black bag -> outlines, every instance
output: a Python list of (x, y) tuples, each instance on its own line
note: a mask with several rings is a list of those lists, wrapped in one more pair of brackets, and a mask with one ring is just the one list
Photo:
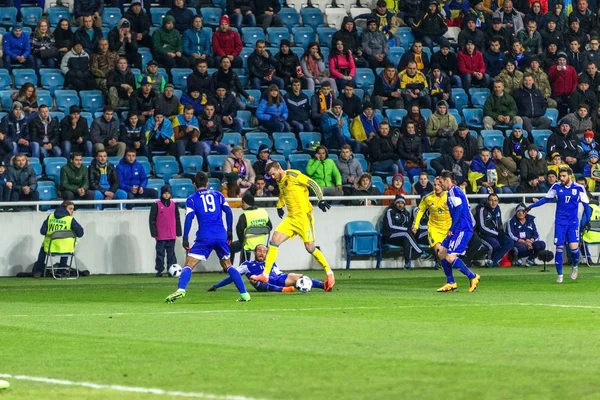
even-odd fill
[(59, 56), (59, 52), (57, 48), (53, 47), (54, 48), (47, 48), (43, 50), (40, 50), (40, 57), (43, 59), (57, 58)]

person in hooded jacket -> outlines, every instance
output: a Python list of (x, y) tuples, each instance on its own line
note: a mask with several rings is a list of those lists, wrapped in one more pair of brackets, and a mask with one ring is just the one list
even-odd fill
[(362, 51), (362, 43), (356, 28), (356, 25), (352, 17), (346, 16), (343, 20), (340, 29), (332, 37), (331, 48), (335, 48), (337, 42), (340, 41), (343, 43), (345, 49), (347, 49), (352, 53), (356, 67), (361, 68), (368, 68), (368, 61), (364, 60), (364, 55)]
[(279, 188), (277, 182), (273, 178), (269, 176), (266, 172), (267, 165), (273, 161), (270, 156), (270, 152), (269, 146), (265, 144), (261, 144), (258, 149), (256, 156), (257, 161), (254, 162), (252, 166), (256, 176), (264, 176), (266, 185), (266, 189), (274, 196), (279, 196)]
[(443, 45), (449, 45), (450, 43), (444, 35), (448, 30), (448, 26), (444, 17), (439, 10), (439, 4), (437, 0), (429, 0), (427, 9), (414, 24), (412, 28), (416, 37), (422, 40), (424, 46), (429, 47), (433, 53), (434, 44)]
[[(402, 174), (398, 173), (398, 174), (393, 175), (391, 183), (387, 187), (382, 195), (389, 196), (405, 196), (411, 194), (404, 190), (404, 185), (405, 179)], [(387, 206), (393, 204), (393, 200), (382, 200), (382, 205)], [(405, 205), (412, 205), (412, 200), (407, 200)]]
[(371, 69), (375, 70), (376, 68), (383, 67), (391, 62), (388, 60), (389, 48), (388, 40), (384, 33), (377, 29), (377, 21), (371, 17), (367, 22), (367, 29), (363, 32), (361, 37), (362, 49), (365, 53)]
[(598, 106), (598, 98), (596, 93), (590, 88), (592, 81), (587, 73), (582, 73), (578, 78), (578, 83), (577, 88), (574, 93), (570, 96), (569, 103), (569, 108), (571, 112), (576, 112), (581, 104), (584, 104), (588, 106), (588, 110), (596, 110)]
[(525, 154), (531, 143), (527, 138), (523, 136), (523, 126), (520, 124), (513, 125), (511, 134), (504, 140), (503, 149), (503, 153), (504, 155), (512, 158), (517, 165), (519, 165), (525, 156)]
[(260, 90), (261, 85), (266, 85), (275, 84), (282, 90), (285, 86), (284, 80), (275, 75), (276, 70), (278, 67), (278, 62), (269, 52), (266, 48), (266, 42), (263, 40), (258, 40), (255, 45), (255, 50), (250, 55), (247, 60), (248, 70), (248, 75), (252, 89)]
[(439, 100), (436, 105), (436, 110), (429, 118), (427, 122), (427, 128), (426, 132), (431, 144), (432, 148), (438, 150), (445, 149), (449, 139), (454, 135), (458, 128), (458, 124), (455, 117), (448, 113), (449, 105), (445, 100)]
[(95, 89), (96, 85), (90, 70), (90, 57), (83, 49), (81, 38), (75, 38), (73, 48), (62, 57), (60, 70), (65, 76), (65, 88), (71, 88), (78, 91)]
[(91, 135), (91, 140), (94, 145), (94, 152), (97, 153), (98, 151), (105, 150), (110, 155), (122, 157), (125, 153), (126, 148), (124, 143), (118, 141), (119, 139), (119, 124), (116, 118), (114, 118), (114, 110), (111, 106), (106, 106), (101, 116), (100, 116), (93, 121), (90, 131)]
[(129, 106), (129, 100), (131, 95), (134, 91), (136, 86), (135, 77), (128, 65), (127, 57), (120, 57), (116, 66), (112, 71), (110, 71), (107, 77), (106, 85), (108, 89), (109, 101), (111, 106), (116, 109)]
[[(353, 189), (350, 196), (377, 196), (381, 195), (381, 194), (378, 188), (372, 184), (372, 178), (371, 174), (367, 173), (363, 173), (353, 184)], [(351, 205), (358, 206), (375, 206), (379, 205), (380, 201), (372, 199), (364, 199), (360, 200), (353, 200)]]
[(422, 156), (422, 149), (421, 140), (416, 133), (414, 125), (409, 123), (407, 126), (407, 132), (398, 138), (397, 147), (397, 152), (404, 162), (404, 168), (407, 172), (407, 176), (412, 180), (414, 177), (419, 175), (425, 165)]
[(149, 33), (151, 25), (149, 15), (143, 10), (141, 0), (133, 0), (129, 8), (124, 14), (124, 18), (130, 22), (130, 27), (132, 34), (137, 41), (139, 46), (147, 47), (151, 47), (151, 37)]
[(138, 50), (138, 40), (136, 34), (131, 29), (131, 23), (123, 17), (114, 28), (108, 33), (109, 50), (112, 52), (116, 52), (121, 57), (126, 57), (128, 64), (134, 68), (142, 68), (142, 57)]
[(143, 126), (140, 121), (138, 116), (135, 114), (129, 114), (127, 119), (120, 127), (119, 141), (126, 144), (126, 148), (135, 149), (137, 156), (143, 156), (148, 157), (146, 133)]
[(29, 133), (28, 125), (28, 121), (23, 111), (23, 107), (21, 103), (17, 101), (14, 101), (11, 108), (11, 112), (3, 117), (0, 123), (0, 129), (13, 143), (14, 149), (13, 154), (22, 153), (27, 154), (31, 154), (31, 156), (39, 158), (40, 149), (37, 142), (33, 141)]
[(256, 116), (262, 126), (270, 132), (290, 132), (291, 128), (287, 122), (288, 116), (288, 111), (286, 103), (280, 93), (279, 87), (275, 84), (271, 84), (267, 89), (266, 97), (261, 100), (256, 112)]
[(166, 16), (171, 16), (174, 20), (174, 28), (182, 35), (192, 24), (194, 17), (195, 13), (191, 10), (187, 8), (185, 4), (185, 0), (173, 0), (171, 9), (167, 11)]
[(160, 111), (156, 110), (154, 115), (146, 121), (144, 128), (147, 142), (149, 158), (151, 158), (155, 151), (165, 152), (171, 155), (176, 154), (175, 139), (172, 124)]
[(157, 93), (152, 89), (153, 81), (149, 76), (145, 76), (142, 80), (139, 88), (132, 92), (129, 98), (129, 113), (133, 113), (138, 115), (142, 124), (144, 124), (146, 120), (152, 117), (156, 110), (156, 103)]
[[(127, 199), (154, 199), (158, 198), (158, 193), (155, 189), (147, 187), (148, 181), (148, 177), (142, 164), (136, 161), (136, 152), (132, 149), (128, 149), (124, 157), (122, 158), (117, 166), (117, 172), (119, 180), (119, 188), (127, 193)], [(127, 205), (128, 209), (133, 207), (133, 205)]]
[(341, 149), (340, 155), (336, 163), (337, 167), (340, 172), (342, 180), (342, 188), (345, 195), (351, 195), (354, 183), (362, 176), (363, 170), (359, 161), (355, 159), (349, 144), (344, 144)]
[(228, 92), (234, 93), (239, 97), (245, 98), (250, 103), (254, 103), (255, 100), (253, 96), (249, 95), (242, 84), (237, 73), (232, 70), (232, 64), (228, 57), (221, 58), (219, 69), (212, 74), (213, 88), (219, 83), (225, 84)]
[(188, 58), (183, 56), (183, 50), (181, 36), (179, 32), (174, 27), (175, 20), (172, 15), (168, 15), (163, 18), (161, 27), (152, 34), (152, 39), (154, 54), (158, 63), (164, 66), (169, 74), (172, 68), (189, 68), (190, 64)]
[(582, 159), (583, 152), (579, 145), (579, 140), (573, 131), (569, 119), (563, 118), (559, 123), (559, 129), (554, 132), (549, 138), (547, 144), (547, 154), (550, 155), (556, 152), (561, 156), (562, 160), (572, 168), (576, 173), (577, 167), (581, 164), (581, 170), (586, 161)]
[(193, 72), (187, 77), (187, 87), (193, 87), (198, 88), (201, 96), (202, 97), (207, 97), (214, 93), (216, 83), (212, 76), (208, 74), (208, 64), (207, 60), (197, 59), (194, 68)]

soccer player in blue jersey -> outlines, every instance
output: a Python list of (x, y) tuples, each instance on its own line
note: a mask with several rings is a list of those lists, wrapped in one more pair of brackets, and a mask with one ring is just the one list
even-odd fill
[(458, 256), (465, 254), (468, 244), (473, 234), (473, 221), (468, 201), (465, 194), (461, 188), (456, 185), (454, 174), (449, 171), (442, 171), (440, 178), (440, 182), (444, 190), (448, 191), (447, 198), (447, 202), (452, 222), (451, 226), (438, 252), (444, 272), (447, 278), (447, 283), (436, 291), (441, 292), (449, 292), (457, 289), (457, 285), (454, 279), (452, 268), (456, 268), (469, 278), (469, 292), (474, 292), (477, 288), (481, 278), (479, 275), (472, 272)]
[[(221, 193), (207, 188), (209, 179), (207, 174), (199, 171), (194, 177), (194, 185), (197, 191), (186, 200), (186, 215), (183, 238), (183, 246), (188, 252), (185, 266), (179, 278), (178, 289), (166, 298), (166, 302), (171, 303), (180, 298), (185, 297), (187, 286), (191, 278), (194, 267), (201, 261), (206, 261), (213, 249), (219, 258), (221, 266), (235, 284), (240, 294), (238, 301), (243, 302), (250, 301), (250, 296), (247, 292), (242, 278), (238, 270), (231, 265), (230, 258), (230, 245), (232, 237), (233, 213), (225, 198)], [(198, 223), (198, 228), (193, 246), (190, 248), (188, 237), (195, 217)], [(224, 212), (226, 216), (227, 230), (224, 229), (222, 216)]]
[(526, 211), (557, 199), (555, 215), (555, 224), (554, 243), (556, 247), (555, 262), (558, 277), (556, 283), (563, 283), (563, 254), (565, 239), (569, 245), (569, 253), (572, 264), (571, 280), (577, 279), (578, 273), (578, 265), (580, 257), (579, 246), (579, 238), (580, 227), (578, 213), (579, 207), (579, 203), (583, 203), (584, 211), (581, 226), (584, 226), (590, 220), (591, 210), (586, 190), (582, 185), (573, 182), (572, 177), (573, 173), (570, 167), (564, 167), (559, 169), (559, 177), (560, 183), (556, 183), (552, 185), (545, 197), (527, 207)]
[[(246, 276), (257, 291), (262, 292), (268, 291), (281, 292), (295, 292), (294, 288), (296, 281), (300, 279), (303, 275), (294, 273), (285, 274), (280, 271), (275, 263), (269, 275), (268, 283), (252, 280), (249, 276), (262, 274), (264, 269), (267, 252), (267, 247), (261, 243), (254, 249), (254, 260), (244, 262), (237, 268), (239, 273)], [(216, 291), (217, 289), (232, 283), (232, 279), (227, 277), (210, 288), (209, 291)], [(324, 289), (324, 282), (315, 279), (311, 279), (314, 288)]]

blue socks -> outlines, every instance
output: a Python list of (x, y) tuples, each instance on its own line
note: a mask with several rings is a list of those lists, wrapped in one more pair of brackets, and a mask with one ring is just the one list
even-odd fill
[(231, 266), (227, 268), (227, 272), (234, 283), (240, 294), (244, 294), (247, 293), (243, 280), (238, 270), (232, 266)]
[(456, 258), (452, 264), (452, 266), (468, 277), (469, 279), (473, 279), (476, 275), (468, 268), (467, 268), (465, 264), (460, 258)]
[(232, 283), (233, 281), (231, 277), (228, 277), (226, 278), (214, 285), (215, 288), (221, 288)]
[(558, 275), (563, 275), (563, 248), (556, 248), (555, 261), (556, 270)]
[(275, 292), (282, 292), (284, 288), (282, 287), (258, 281), (256, 284), (256, 287), (257, 291), (262, 292), (268, 292), (266, 291)]
[(569, 249), (570, 257), (572, 262), (572, 266), (575, 267), (577, 267), (580, 259), (580, 252), (578, 247), (577, 249), (573, 250), (574, 249)]
[(320, 289), (324, 289), (324, 283), (321, 281), (314, 279), (311, 278), (312, 283), (312, 287), (315, 288)]
[(191, 279), (192, 273), (192, 269), (190, 266), (186, 265), (183, 269), (178, 282), (178, 289), (182, 289), (185, 290)]
[(444, 258), (443, 260), (442, 258), (441, 263), (442, 266), (447, 279), (447, 283), (455, 283), (455, 282), (451, 266), (450, 265)]

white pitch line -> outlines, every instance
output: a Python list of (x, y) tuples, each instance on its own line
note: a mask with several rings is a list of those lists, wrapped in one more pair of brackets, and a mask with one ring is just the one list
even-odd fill
[(195, 398), (219, 400), (267, 400), (257, 398), (238, 395), (221, 395), (198, 392), (192, 392), (172, 391), (156, 388), (148, 388), (106, 384), (102, 384), (87, 382), (80, 382), (58, 379), (42, 377), (37, 377), (22, 375), (15, 375), (0, 373), (0, 378), (20, 380), (34, 382), (56, 385), (82, 387), (97, 390), (109, 390), (121, 392), (129, 392), (165, 396)]

